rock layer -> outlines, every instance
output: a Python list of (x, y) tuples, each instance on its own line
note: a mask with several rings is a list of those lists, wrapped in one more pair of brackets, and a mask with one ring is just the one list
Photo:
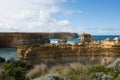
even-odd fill
[(90, 45), (79, 46), (67, 44), (45, 44), (41, 45), (37, 45), (35, 47), (35, 45), (30, 47), (26, 46), (20, 47), (18, 49), (18, 57), (20, 60), (24, 60), (33, 64), (43, 63), (50, 64), (48, 65), (63, 63), (61, 64), (65, 63), (78, 61), (82, 63), (83, 64), (108, 64), (110, 63), (120, 56), (120, 47), (106, 48), (104, 48), (96, 46), (88, 46)]
[(37, 44), (38, 43), (42, 44), (44, 43), (48, 43), (51, 41), (47, 38), (44, 38), (40, 35), (35, 34), (31, 33), (0, 33), (0, 47), (16, 47), (26, 45)]
[(63, 39), (74, 38), (78, 38), (79, 37), (77, 33), (64, 32), (58, 32), (54, 33), (40, 33), (43, 37), (44, 38), (52, 38), (55, 39), (53, 38), (57, 39), (55, 38), (59, 39)]
[(30, 45), (32, 44), (43, 43), (41, 44), (46, 43), (50, 43), (49, 38), (77, 38), (78, 36), (78, 34), (76, 33), (0, 33), (0, 47), (17, 47), (23, 45)]

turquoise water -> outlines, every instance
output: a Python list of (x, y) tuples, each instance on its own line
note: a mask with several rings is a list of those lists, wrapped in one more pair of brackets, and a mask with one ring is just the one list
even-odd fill
[(7, 60), (13, 58), (16, 60), (18, 59), (17, 50), (16, 48), (0, 48), (0, 57), (2, 57), (6, 59)]
[(102, 40), (107, 38), (114, 39), (116, 37), (120, 37), (120, 35), (94, 35), (94, 39), (98, 41), (98, 40)]

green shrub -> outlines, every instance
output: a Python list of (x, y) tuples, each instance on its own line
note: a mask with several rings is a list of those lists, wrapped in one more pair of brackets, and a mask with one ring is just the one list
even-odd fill
[[(5, 80), (27, 80), (25, 76), (28, 71), (32, 68), (32, 67), (33, 66), (23, 61), (19, 61), (19, 60), (16, 61), (13, 59), (9, 60), (7, 60), (3, 65), (0, 70), (1, 70), (0, 73), (0, 78), (2, 79), (3, 78)], [(3, 73), (4, 73), (4, 74), (3, 75)]]
[(118, 74), (118, 76), (114, 79), (116, 80), (120, 80), (120, 74)]
[(93, 66), (91, 69), (91, 72), (96, 72), (94, 73), (98, 72), (111, 73), (115, 72), (113, 70), (113, 69), (105, 67), (106, 66), (100, 65), (95, 65), (97, 66)]

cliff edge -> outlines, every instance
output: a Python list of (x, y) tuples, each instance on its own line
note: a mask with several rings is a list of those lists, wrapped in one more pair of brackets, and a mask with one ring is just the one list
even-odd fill
[(103, 48), (99, 46), (95, 46), (85, 45), (84, 46), (67, 44), (44, 44), (42, 45), (25, 46), (23, 46), (18, 48), (18, 57), (20, 60), (24, 60), (33, 64), (45, 63), (48, 64), (56, 64), (63, 63), (61, 64), (65, 63), (77, 61), (81, 62), (83, 64), (108, 64), (115, 60), (116, 59), (120, 56), (120, 47), (107, 48)]

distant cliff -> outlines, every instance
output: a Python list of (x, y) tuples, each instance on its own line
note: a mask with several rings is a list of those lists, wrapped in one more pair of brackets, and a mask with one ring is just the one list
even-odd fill
[(115, 60), (116, 58), (120, 57), (120, 47), (108, 48), (104, 48), (97, 46), (88, 46), (90, 45), (82, 46), (77, 45), (63, 44), (45, 44), (41, 45), (27, 46), (25, 46), (19, 47), (17, 51), (18, 51), (18, 58), (22, 60), (26, 60), (26, 61), (31, 63), (33, 64), (42, 63), (53, 64), (66, 63), (71, 62), (78, 61), (84, 64), (108, 64)]
[(78, 36), (78, 34), (76, 33), (0, 33), (0, 47), (17, 47), (23, 45), (28, 45), (40, 43), (42, 44), (45, 43), (49, 43), (50, 42), (49, 38), (61, 38), (59, 39), (64, 38), (77, 38)]
[(44, 37), (42, 38), (55, 38), (60, 39), (63, 38), (61, 39), (66, 38), (64, 39), (73, 38), (78, 38), (79, 37), (77, 33), (64, 32), (59, 32), (53, 33), (54, 32), (50, 33), (38, 33)]
[(25, 45), (29, 45), (36, 44), (41, 43), (39, 44), (49, 43), (50, 41), (48, 38), (44, 38), (40, 35), (35, 34), (31, 33), (0, 33), (0, 47), (16, 47)]

